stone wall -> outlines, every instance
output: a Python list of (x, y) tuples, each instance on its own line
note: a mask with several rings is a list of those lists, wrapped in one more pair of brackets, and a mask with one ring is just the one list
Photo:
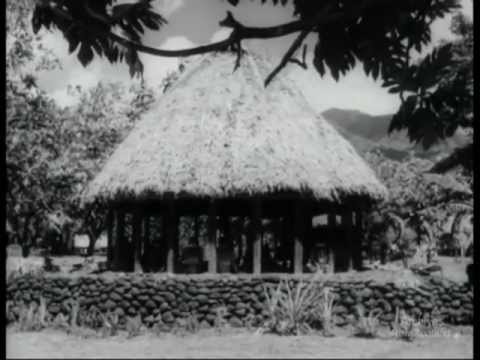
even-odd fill
[[(247, 320), (255, 325), (269, 316), (264, 306), (265, 299), (264, 286), (277, 286), (280, 277), (254, 276), (242, 277), (226, 276), (194, 277), (180, 276), (159, 278), (153, 275), (115, 274), (115, 276), (90, 276), (75, 278), (56, 276), (35, 277), (28, 275), (17, 278), (7, 285), (7, 300), (11, 301), (14, 311), (23, 303), (38, 302), (41, 296), (46, 299), (49, 312), (54, 315), (61, 313), (68, 314), (71, 302), (77, 299), (82, 309), (91, 310), (97, 309), (102, 312), (115, 311), (123, 320), (126, 315), (133, 316), (140, 314), (145, 324), (151, 325), (160, 320), (167, 325), (175, 323), (176, 319), (188, 317), (192, 313), (196, 313), (200, 322), (205, 325), (214, 323), (218, 307), (223, 305), (226, 309), (225, 317), (233, 326), (243, 326)], [(324, 284), (330, 286), (335, 294), (334, 322), (341, 327), (354, 319), (355, 305), (362, 304), (367, 311), (378, 308), (382, 310), (381, 320), (385, 322), (393, 321), (396, 307), (403, 308), (410, 313), (418, 316), (438, 310), (449, 324), (473, 324), (473, 291), (466, 286), (432, 279), (417, 287), (399, 287), (393, 283), (329, 281)], [(289, 281), (299, 281), (292, 277)]]

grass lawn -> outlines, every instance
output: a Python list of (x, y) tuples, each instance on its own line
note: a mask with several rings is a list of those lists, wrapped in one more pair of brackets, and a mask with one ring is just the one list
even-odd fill
[(393, 339), (364, 339), (351, 337), (346, 334), (331, 338), (316, 335), (284, 337), (270, 334), (258, 335), (241, 330), (226, 334), (217, 334), (211, 330), (202, 330), (198, 333), (184, 336), (169, 334), (156, 335), (149, 333), (128, 340), (124, 334), (108, 338), (82, 338), (53, 330), (44, 330), (40, 332), (20, 333), (7, 329), (6, 348), (7, 358), (144, 358), (164, 358), (169, 357), (184, 358), (222, 358), (229, 357), (248, 358), (252, 357), (287, 358), (432, 358), (473, 358), (473, 337), (470, 330), (456, 335), (437, 337), (421, 337), (410, 343)]

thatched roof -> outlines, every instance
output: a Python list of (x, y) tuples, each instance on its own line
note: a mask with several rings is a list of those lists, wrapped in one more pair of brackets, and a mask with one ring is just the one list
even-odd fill
[(274, 66), (267, 59), (251, 54), (245, 55), (239, 68), (233, 72), (236, 56), (230, 53), (217, 53), (207, 55), (190, 64), (180, 78), (144, 116), (112, 155), (102, 170), (90, 184), (84, 196), (86, 203), (98, 198), (105, 200), (121, 198), (136, 198), (154, 195), (162, 196), (168, 193), (191, 196), (228, 197), (240, 194), (264, 194), (279, 191), (290, 191), (306, 193), (318, 199), (337, 200), (340, 196), (357, 195), (378, 199), (386, 196), (386, 190), (368, 166), (349, 143), (329, 124), (311, 108), (284, 69), (266, 89), (262, 82)]

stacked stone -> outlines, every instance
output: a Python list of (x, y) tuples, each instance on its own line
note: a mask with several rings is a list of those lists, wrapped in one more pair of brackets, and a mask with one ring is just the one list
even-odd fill
[[(158, 279), (148, 275), (139, 276), (131, 274), (108, 279), (101, 276), (75, 278), (22, 276), (7, 286), (7, 300), (11, 301), (14, 311), (22, 304), (28, 304), (33, 301), (38, 303), (41, 297), (45, 298), (48, 311), (54, 316), (60, 313), (68, 316), (72, 304), (77, 300), (81, 309), (90, 311), (115, 312), (123, 322), (126, 316), (139, 316), (148, 327), (158, 322), (170, 327), (179, 319), (184, 319), (194, 314), (201, 325), (208, 326), (214, 325), (218, 319), (217, 312), (223, 307), (222, 318), (234, 326), (243, 326), (248, 322), (255, 325), (268, 318), (268, 312), (265, 305), (265, 288), (277, 287), (279, 278), (268, 279), (259, 277), (241, 278), (237, 277), (193, 278), (180, 277), (176, 278)], [(400, 288), (393, 283), (361, 282), (329, 282), (323, 285), (331, 287), (335, 297), (333, 313), (335, 324), (342, 326), (354, 321), (358, 306), (363, 307), (366, 314), (374, 310), (381, 314), (380, 320), (386, 323), (394, 320), (396, 308), (404, 309), (409, 313), (418, 317), (435, 311), (444, 316), (446, 321), (453, 324), (473, 324), (473, 292), (468, 286), (432, 280), (428, 283), (417, 288), (406, 287)], [(293, 287), (298, 280), (290, 279)]]

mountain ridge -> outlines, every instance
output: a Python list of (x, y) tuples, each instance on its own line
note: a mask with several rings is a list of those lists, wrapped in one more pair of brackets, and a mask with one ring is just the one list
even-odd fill
[(449, 154), (457, 147), (464, 146), (468, 141), (465, 135), (458, 133), (449, 139), (441, 141), (427, 150), (420, 145), (409, 141), (406, 130), (393, 132), (389, 135), (388, 130), (393, 114), (377, 115), (373, 115), (354, 109), (330, 108), (322, 112), (323, 117), (340, 132), (340, 134), (350, 141), (356, 150), (362, 155), (369, 151), (375, 150), (379, 150), (387, 157), (396, 160), (401, 160), (413, 153), (415, 156), (429, 159), (433, 161), (437, 161)]

